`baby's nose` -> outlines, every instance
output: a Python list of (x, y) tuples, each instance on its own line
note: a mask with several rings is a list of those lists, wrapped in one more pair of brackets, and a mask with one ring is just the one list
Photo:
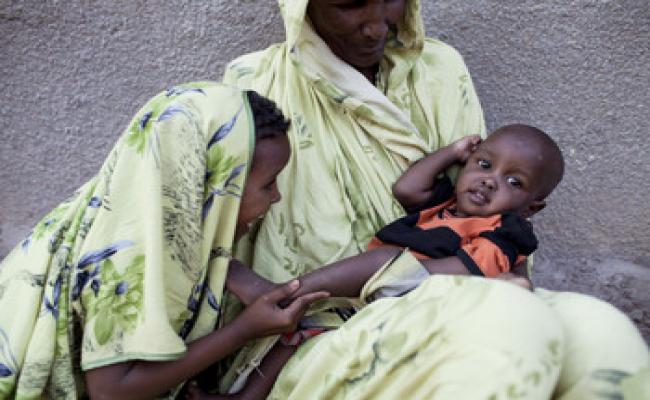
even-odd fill
[(482, 185), (492, 190), (494, 190), (496, 187), (496, 181), (490, 177), (486, 177), (481, 180)]

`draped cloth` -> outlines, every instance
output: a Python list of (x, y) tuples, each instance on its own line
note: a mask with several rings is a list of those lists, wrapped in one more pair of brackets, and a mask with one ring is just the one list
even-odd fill
[[(233, 60), (226, 69), (224, 81), (245, 88), (252, 88), (276, 101), (293, 123), (289, 132), (292, 152), (288, 165), (277, 181), (284, 200), (273, 206), (262, 223), (237, 245), (237, 256), (252, 265), (256, 272), (278, 283), (337, 260), (362, 252), (376, 231), (405, 213), (391, 195), (391, 185), (411, 163), (467, 134), (485, 134), (482, 110), (463, 59), (453, 48), (437, 40), (425, 38), (418, 0), (407, 0), (404, 21), (392, 32), (374, 84), (331, 52), (314, 31), (306, 14), (308, 0), (279, 0), (287, 40)], [(532, 294), (490, 279), (433, 276), (406, 296), (373, 302), (338, 329), (321, 335), (303, 345), (285, 368), (269, 398), (287, 399), (371, 399), (550, 398), (572, 399), (619, 398), (625, 390), (638, 390), (648, 372), (648, 349), (631, 321), (610, 305), (585, 295), (537, 290)], [(404, 254), (369, 282), (391, 290), (422, 279), (421, 266)], [(267, 340), (241, 350), (228, 376), (221, 381), (223, 389), (237, 390), (274, 341)], [(335, 318), (327, 322), (339, 326), (343, 321)], [(230, 386), (238, 375), (238, 384)]]
[(232, 248), (241, 194), (254, 146), (254, 128), (245, 93), (218, 83), (198, 82), (173, 87), (151, 99), (134, 117), (97, 174), (38, 223), (26, 239), (10, 253), (0, 267), (0, 398), (81, 398), (85, 393), (82, 371), (131, 360), (173, 360), (185, 354), (187, 342), (207, 334), (218, 324), (226, 274)]
[(285, 22), (287, 41), (260, 52), (245, 55), (231, 62), (226, 69), (224, 81), (245, 88), (251, 88), (275, 101), (292, 122), (289, 134), (292, 152), (288, 165), (277, 180), (284, 199), (272, 208), (257, 231), (238, 246), (237, 257), (252, 264), (256, 272), (274, 281), (284, 281), (339, 259), (362, 252), (378, 229), (405, 213), (391, 194), (391, 185), (410, 164), (429, 152), (468, 134), (484, 133), (482, 112), (467, 69), (461, 57), (454, 49), (440, 41), (425, 39), (417, 0), (407, 2), (405, 21), (389, 39), (377, 78), (377, 86), (373, 85), (358, 71), (334, 55), (314, 31), (305, 15), (307, 0), (281, 1), (280, 5)]

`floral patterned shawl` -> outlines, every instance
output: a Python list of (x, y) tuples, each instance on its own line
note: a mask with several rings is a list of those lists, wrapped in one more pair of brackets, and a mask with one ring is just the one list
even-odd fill
[(0, 265), (0, 397), (33, 398), (78, 398), (85, 393), (82, 371), (131, 360), (170, 360), (180, 357), (186, 350), (185, 343), (212, 331), (219, 319), (221, 301), (242, 190), (254, 145), (254, 130), (247, 100), (241, 91), (216, 83), (199, 82), (174, 87), (154, 97), (136, 115), (106, 160), (99, 173), (37, 224), (29, 235)]
[(250, 263), (257, 272), (275, 281), (284, 281), (329, 263), (361, 252), (378, 229), (405, 213), (392, 195), (391, 186), (407, 167), (427, 153), (466, 135), (484, 132), (483, 115), (465, 64), (457, 51), (444, 43), (424, 37), (419, 1), (407, 0), (405, 19), (388, 43), (375, 86), (356, 70), (335, 56), (311, 27), (306, 15), (307, 0), (279, 0), (286, 30), (286, 41), (259, 52), (245, 55), (231, 62), (225, 73), (224, 81), (245, 88), (251, 88), (276, 101), (285, 114), (293, 120), (289, 135), (292, 148), (291, 159), (277, 181), (284, 199), (268, 213), (257, 234), (238, 244), (237, 256)]

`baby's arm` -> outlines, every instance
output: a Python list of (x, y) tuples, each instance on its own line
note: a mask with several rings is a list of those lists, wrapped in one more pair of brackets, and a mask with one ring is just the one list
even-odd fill
[[(381, 247), (366, 252), (328, 265), (299, 277), (301, 285), (295, 295), (318, 291), (325, 291), (334, 297), (358, 297), (366, 282), (386, 263), (400, 254), (404, 250), (394, 247)], [(442, 274), (447, 275), (472, 275), (468, 269), (458, 256), (454, 256), (437, 259), (420, 260), (421, 264), (430, 275)], [(514, 271), (495, 276), (495, 278), (504, 280), (530, 290), (532, 286), (526, 276), (519, 271)]]
[[(328, 265), (299, 277), (301, 283), (300, 288), (296, 291), (296, 295), (317, 291), (325, 291), (334, 297), (358, 297), (364, 285), (381, 267), (405, 250), (395, 247), (381, 247), (366, 252)], [(469, 272), (459, 258), (454, 256), (441, 259), (420, 261), (424, 268), (431, 274), (469, 275)]]
[[(365, 252), (355, 256), (349, 257), (325, 266), (299, 277), (300, 287), (291, 297), (293, 298), (313, 292), (324, 291), (335, 297), (357, 297), (367, 280), (387, 262), (404, 251), (396, 247), (382, 247)], [(236, 260), (230, 262), (226, 285), (227, 289), (237, 296), (245, 304), (250, 304), (261, 294), (278, 285), (258, 275), (253, 271)], [(283, 303), (288, 304), (289, 300)]]
[(226, 288), (240, 300), (243, 304), (247, 305), (252, 303), (262, 294), (271, 290), (278, 285), (260, 276), (250, 268), (244, 265), (236, 259), (232, 259), (229, 264), (228, 273), (226, 279)]
[(464, 137), (428, 155), (411, 165), (403, 175), (397, 180), (393, 186), (393, 194), (406, 210), (412, 210), (430, 202), (433, 198), (436, 178), (449, 167), (457, 163), (464, 163), (475, 149), (481, 140), (480, 135), (473, 135)]

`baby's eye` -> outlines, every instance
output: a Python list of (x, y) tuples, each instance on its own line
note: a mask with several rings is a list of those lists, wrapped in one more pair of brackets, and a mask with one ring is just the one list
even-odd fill
[(483, 159), (479, 159), (477, 162), (480, 168), (484, 169), (488, 169), (492, 166), (491, 165), (490, 161)]
[(522, 187), (522, 183), (518, 178), (514, 177), (507, 177), (506, 179), (507, 183), (515, 187)]

